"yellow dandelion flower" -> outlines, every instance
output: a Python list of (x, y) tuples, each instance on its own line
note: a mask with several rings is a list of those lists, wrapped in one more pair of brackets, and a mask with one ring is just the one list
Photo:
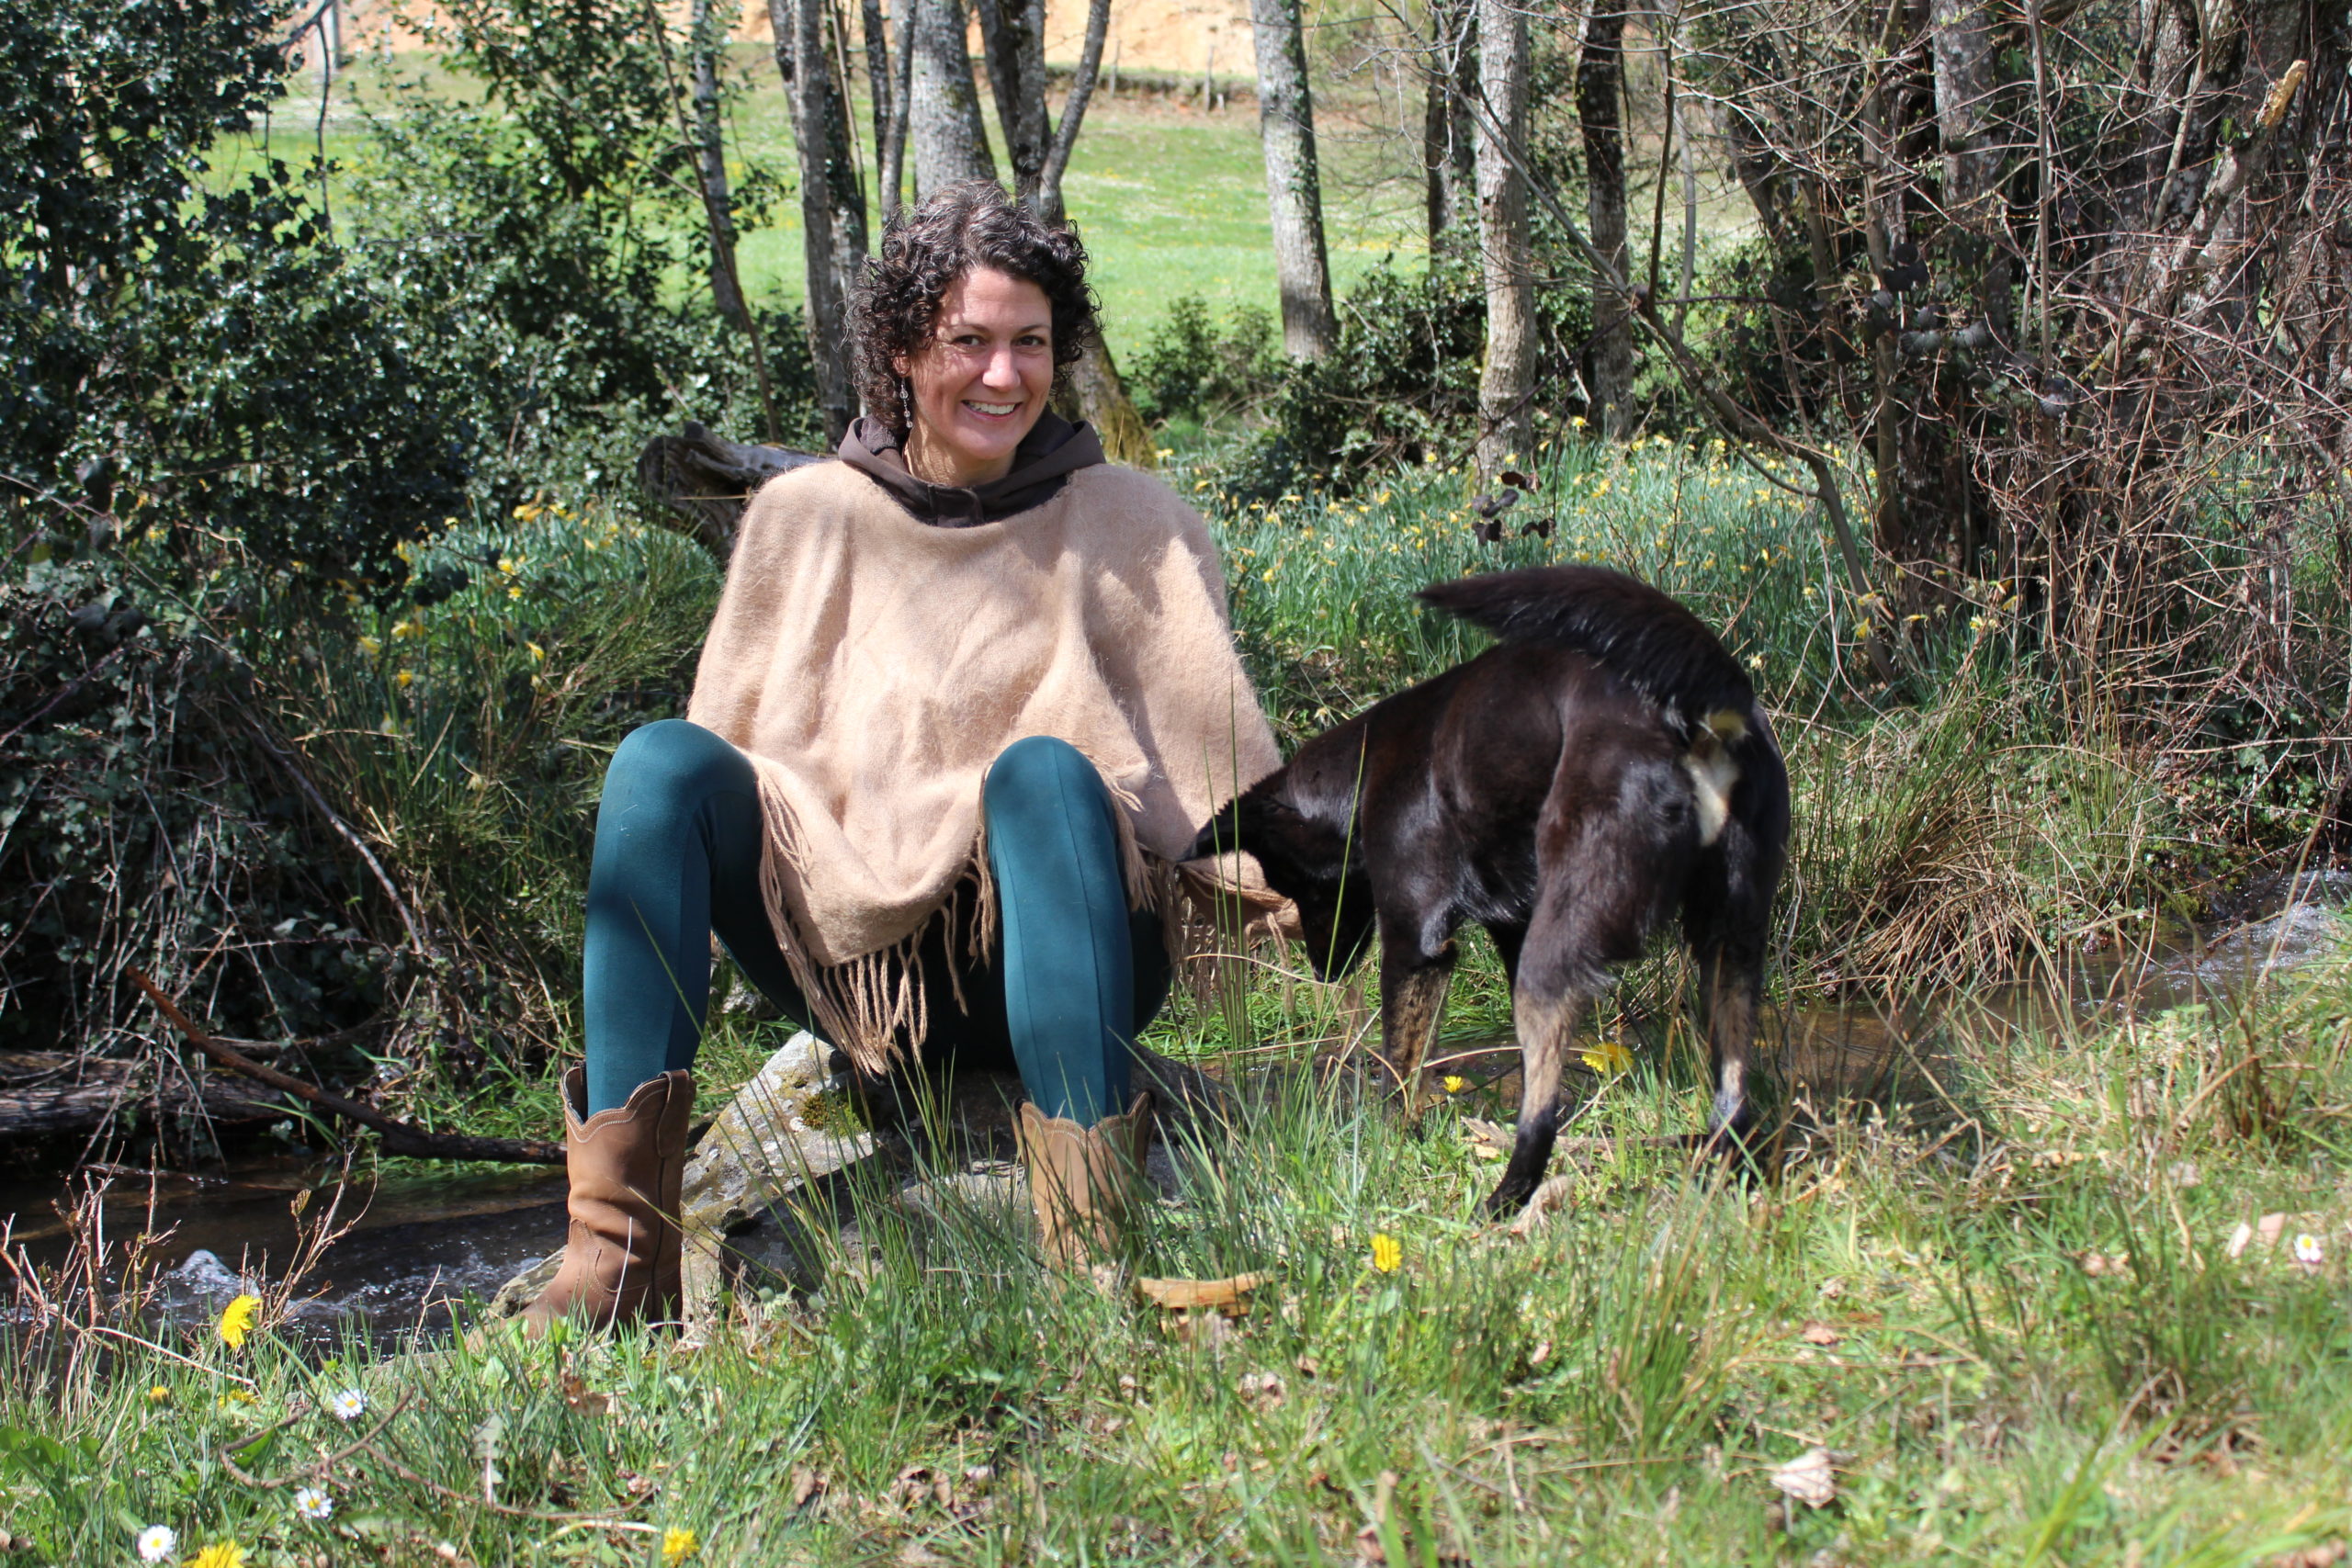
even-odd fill
[(1622, 1041), (1600, 1040), (1591, 1047), (1580, 1052), (1580, 1057), (1587, 1066), (1595, 1072), (1611, 1076), (1622, 1074), (1631, 1069), (1633, 1056)]
[(535, 642), (526, 642), (526, 647), (531, 657), (535, 662), (544, 662), (546, 656), (544, 649)]
[(156, 1384), (148, 1389), (148, 1396), (151, 1402), (161, 1403), (168, 1400), (171, 1395), (171, 1390), (167, 1385)]
[(259, 1298), (250, 1294), (240, 1294), (232, 1301), (223, 1311), (218, 1325), (218, 1333), (220, 1339), (232, 1348), (240, 1348), (255, 1324), (261, 1303)]
[(1459, 1095), (1467, 1086), (1466, 1079), (1459, 1075), (1447, 1075), (1441, 1079), (1442, 1090), (1449, 1095)]
[(205, 1548), (191, 1561), (187, 1568), (243, 1568), (247, 1560), (243, 1548), (233, 1541), (215, 1542)]
[(1370, 1259), (1374, 1269), (1384, 1273), (1395, 1271), (1401, 1265), (1402, 1252), (1401, 1242), (1395, 1236), (1386, 1233), (1377, 1233), (1371, 1239)]
[(696, 1553), (700, 1543), (695, 1532), (687, 1529), (672, 1528), (665, 1530), (662, 1538), (662, 1553), (665, 1568), (673, 1568)]

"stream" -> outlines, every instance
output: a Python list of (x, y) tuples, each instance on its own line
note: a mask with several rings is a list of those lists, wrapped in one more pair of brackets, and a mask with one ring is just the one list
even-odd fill
[[(348, 1327), (363, 1328), (383, 1346), (447, 1333), (453, 1304), (469, 1294), (487, 1299), (506, 1280), (560, 1244), (565, 1224), (561, 1172), (534, 1168), (441, 1176), (413, 1170), (345, 1190), (331, 1224), (320, 1211), (335, 1199), (336, 1163), (294, 1154), (233, 1158), (214, 1170), (174, 1173), (111, 1166), (0, 1175), (0, 1218), (10, 1251), (38, 1268), (54, 1269), (70, 1256), (74, 1234), (64, 1212), (96, 1188), (106, 1241), (116, 1249), (147, 1234), (154, 1312), (169, 1321), (204, 1322), (243, 1291), (280, 1279), (306, 1246), (306, 1231), (336, 1233), (317, 1253), (289, 1314), (294, 1331), (324, 1348)], [(1973, 989), (1966, 999), (1975, 1024), (2030, 1030), (2064, 1012), (2087, 1023), (2243, 991), (2256, 975), (2290, 973), (2325, 951), (2337, 927), (2333, 910), (2352, 898), (2352, 873), (2316, 873), (2206, 937), (2132, 954), (2080, 960), (2062, 976)], [(1880, 1094), (1916, 1055), (1912, 1046), (1951, 1012), (1952, 1001), (1889, 1009), (1863, 1000), (1804, 1004), (1777, 1016), (1784, 1067), (1796, 1087), (1816, 1095)], [(1442, 1041), (1432, 1055), (1487, 1079), (1508, 1099), (1516, 1072), (1508, 1041), (1465, 1036)], [(22, 1305), (0, 1308), (0, 1330), (26, 1319)]]

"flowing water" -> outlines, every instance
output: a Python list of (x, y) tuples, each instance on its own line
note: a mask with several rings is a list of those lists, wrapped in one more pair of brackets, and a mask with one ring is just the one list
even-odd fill
[[(36, 1266), (55, 1268), (75, 1241), (68, 1213), (79, 1198), (116, 1247), (146, 1234), (156, 1312), (181, 1322), (208, 1319), (242, 1291), (285, 1279), (289, 1265), (313, 1248), (289, 1313), (295, 1325), (323, 1343), (354, 1319), (382, 1340), (446, 1331), (452, 1304), (470, 1293), (484, 1297), (562, 1241), (562, 1175), (539, 1169), (442, 1176), (411, 1174), (346, 1190), (334, 1216), (337, 1168), (298, 1156), (235, 1159), (214, 1172), (170, 1172), (108, 1167), (0, 1178), (0, 1223), (9, 1226), (8, 1247)], [(2325, 949), (2338, 926), (2331, 908), (2352, 897), (2352, 874), (2320, 874), (2271, 896), (2269, 908), (2209, 936), (2071, 962), (2063, 972), (1895, 1007), (1856, 1001), (1792, 1007), (1775, 1017), (1781, 1070), (1792, 1093), (1815, 1097), (1903, 1094), (1905, 1084), (1931, 1092), (1938, 1059), (1932, 1042), (1956, 1024), (1974, 1033), (2099, 1021), (2243, 992), (2258, 976), (2292, 971)], [(1437, 1071), (1473, 1074), (1498, 1111), (1514, 1096), (1515, 1055), (1504, 1040), (1462, 1039), (1441, 1043)]]

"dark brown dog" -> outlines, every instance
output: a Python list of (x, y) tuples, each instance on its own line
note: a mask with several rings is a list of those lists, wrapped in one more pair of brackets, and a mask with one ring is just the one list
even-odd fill
[(1404, 1088), (1408, 1108), (1447, 994), (1458, 924), (1475, 919), (1490, 932), (1510, 978), (1524, 1083), (1514, 1151), (1487, 1210), (1514, 1212), (1544, 1179), (1563, 1107), (1563, 1064), (1579, 1019), (1609, 983), (1608, 967), (1637, 958), (1651, 932), (1677, 911), (1698, 966), (1717, 1089), (1704, 1141), (1735, 1153), (1754, 1121), (1745, 1085), (1760, 1000), (1770, 907), (1783, 863), (1790, 815), (1786, 769), (1745, 673), (1713, 634), (1677, 601), (1626, 575), (1595, 567), (1551, 567), (1476, 577), (1423, 590), (1423, 601), (1496, 633), (1500, 646), (1376, 705), (1303, 746), (1287, 767), (1251, 786), (1201, 830), (1194, 854), (1238, 847), (1254, 853), (1272, 887), (1296, 902), (1317, 974), (1327, 981), (1347, 972), (1379, 930), (1384, 1052)]

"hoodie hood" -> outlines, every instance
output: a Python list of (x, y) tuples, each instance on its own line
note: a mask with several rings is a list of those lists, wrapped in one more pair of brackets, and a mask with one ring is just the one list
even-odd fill
[(852, 423), (836, 454), (849, 465), (874, 479), (919, 520), (942, 526), (961, 527), (996, 522), (1042, 503), (1057, 493), (1070, 472), (1107, 461), (1098, 435), (1085, 422), (1074, 423), (1047, 410), (1014, 451), (1011, 470), (1002, 478), (977, 487), (939, 486), (916, 477), (908, 468), (899, 437), (878, 421), (862, 416)]

